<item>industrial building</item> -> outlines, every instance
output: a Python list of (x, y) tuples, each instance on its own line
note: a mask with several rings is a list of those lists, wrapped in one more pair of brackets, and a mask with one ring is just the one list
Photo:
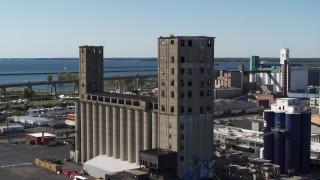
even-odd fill
[[(79, 50), (80, 58), (79, 95), (79, 100), (76, 104), (76, 117), (75, 161), (94, 166), (90, 163), (91, 159), (112, 157), (128, 163), (140, 163), (139, 151), (160, 148), (178, 153), (175, 174), (180, 177), (187, 178), (193, 177), (204, 178), (212, 178), (212, 173), (208, 172), (212, 165), (213, 139), (213, 83), (214, 37), (194, 36), (171, 36), (169, 37), (159, 37), (158, 42), (158, 65), (159, 93), (158, 98), (147, 96), (120, 94), (103, 91), (103, 46), (80, 46)], [(106, 174), (109, 169), (105, 169)]]
[[(190, 178), (197, 175), (196, 171), (202, 171), (199, 178), (207, 178), (213, 175), (207, 171), (212, 161), (213, 143), (213, 98), (212, 94), (213, 90), (213, 79), (214, 41), (214, 37), (173, 36), (171, 37), (160, 37), (158, 42), (159, 52), (158, 73), (159, 87), (159, 144), (160, 148), (172, 150), (178, 153), (177, 171), (179, 177)], [(203, 165), (198, 169), (193, 166), (198, 163)]]
[(48, 142), (56, 140), (55, 139), (55, 135), (48, 133), (41, 132), (39, 133), (32, 133), (27, 135), (26, 139), (28, 144), (32, 144), (35, 145), (33, 144), (40, 145), (47, 144)]
[(263, 155), (264, 159), (271, 160), (272, 163), (280, 165), (281, 172), (284, 172), (296, 175), (309, 173), (310, 163), (310, 153), (311, 119), (311, 113), (305, 112), (303, 106), (299, 104), (299, 100), (295, 98), (278, 98), (276, 104), (271, 104), (271, 110), (264, 111), (264, 151)]
[(250, 71), (249, 82), (254, 82), (259, 85), (269, 85), (273, 86), (272, 91), (279, 92), (283, 92), (283, 96), (286, 96), (288, 92), (293, 93), (306, 93), (308, 85), (308, 68), (300, 64), (294, 64), (289, 61), (289, 48), (282, 48), (280, 51), (280, 64), (271, 64), (263, 62), (260, 63), (258, 55), (251, 57), (250, 62)]
[(80, 60), (80, 75), (79, 82), (80, 86), (79, 93), (80, 99), (76, 104), (76, 123), (75, 130), (76, 132), (75, 161), (83, 163), (100, 155), (104, 155), (132, 163), (139, 163), (139, 151), (146, 149), (150, 149), (158, 146), (158, 127), (157, 104), (157, 99), (152, 97), (111, 93), (103, 91), (103, 47), (97, 46), (82, 46), (79, 48)]

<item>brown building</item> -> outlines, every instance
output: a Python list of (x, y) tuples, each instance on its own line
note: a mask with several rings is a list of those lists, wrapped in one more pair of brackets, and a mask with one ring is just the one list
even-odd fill
[(194, 36), (171, 36), (169, 37), (160, 37), (158, 40), (158, 66), (159, 94), (158, 99), (159, 109), (159, 142), (160, 148), (172, 150), (178, 152), (178, 176), (183, 177), (192, 172), (200, 163), (203, 168), (203, 178), (211, 175), (208, 169), (205, 165), (209, 166), (213, 150), (213, 83), (214, 37)]
[(243, 78), (243, 72), (239, 71), (225, 71), (221, 70), (220, 73), (220, 74), (215, 80), (215, 86), (218, 86), (226, 88), (232, 88), (230, 87), (238, 88), (242, 88)]

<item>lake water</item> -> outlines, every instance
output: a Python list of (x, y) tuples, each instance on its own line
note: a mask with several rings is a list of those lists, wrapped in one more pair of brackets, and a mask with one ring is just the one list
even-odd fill
[[(78, 58), (45, 58), (41, 59), (0, 59), (0, 84), (34, 81), (47, 81), (47, 76), (52, 73), (53, 80), (57, 80), (57, 73), (67, 72), (78, 73), (79, 69), (79, 62)], [(104, 77), (118, 76), (153, 74), (157, 74), (157, 58), (108, 58), (104, 60)], [(215, 64), (215, 69), (220, 70), (237, 70), (239, 64), (244, 64), (245, 69), (249, 70), (249, 58), (217, 58)], [(320, 60), (319, 58), (292, 58), (292, 61), (299, 63), (306, 63), (319, 64)], [(260, 61), (279, 62), (279, 58), (260, 58)], [(58, 91), (73, 89), (69, 86), (62, 85), (58, 87)], [(48, 86), (35, 86), (32, 88), (47, 90)], [(40, 74), (27, 74), (29, 73), (42, 73)]]

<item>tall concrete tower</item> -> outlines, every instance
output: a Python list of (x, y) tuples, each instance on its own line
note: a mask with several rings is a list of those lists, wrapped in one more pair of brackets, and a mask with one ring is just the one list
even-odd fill
[(85, 99), (85, 94), (90, 93), (98, 93), (103, 92), (103, 47), (101, 46), (80, 46), (79, 49), (79, 55), (80, 59), (79, 68), (80, 73), (79, 74), (79, 94), (81, 99)]
[(215, 37), (195, 36), (171, 36), (169, 37), (160, 37), (158, 40), (158, 67), (159, 95), (158, 99), (159, 107), (159, 144), (160, 148), (172, 150), (178, 152), (178, 167), (177, 172), (179, 177), (193, 176), (194, 170), (201, 172), (197, 176), (201, 178), (211, 177), (212, 175), (208, 168), (212, 165), (213, 137), (213, 86), (212, 81), (213, 77), (214, 53), (214, 43)]
[(287, 48), (282, 48), (280, 51), (280, 63), (282, 67), (282, 94), (284, 97), (287, 96), (287, 92), (288, 92), (290, 88), (289, 89), (290, 85), (288, 79), (290, 79), (290, 66), (288, 62), (289, 60), (289, 49)]

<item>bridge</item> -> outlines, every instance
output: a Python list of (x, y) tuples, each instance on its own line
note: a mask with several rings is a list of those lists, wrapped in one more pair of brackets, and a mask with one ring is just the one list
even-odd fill
[[(73, 84), (74, 88), (74, 92), (75, 91), (79, 81), (80, 80), (76, 79), (74, 80), (64, 80), (46, 81), (27, 82), (12, 83), (0, 84), (0, 94), (6, 95), (6, 90), (7, 88), (18, 87), (26, 87), (30, 89), (32, 89), (32, 86), (41, 85), (49, 85), (50, 87), (50, 92), (53, 93), (53, 90), (56, 96), (57, 92), (56, 86), (59, 84)], [(152, 77), (156, 77), (159, 75), (155, 74), (150, 74), (148, 75), (137, 75), (123, 76), (119, 76), (105, 77), (104, 80), (110, 80), (129, 79), (135, 79)]]

